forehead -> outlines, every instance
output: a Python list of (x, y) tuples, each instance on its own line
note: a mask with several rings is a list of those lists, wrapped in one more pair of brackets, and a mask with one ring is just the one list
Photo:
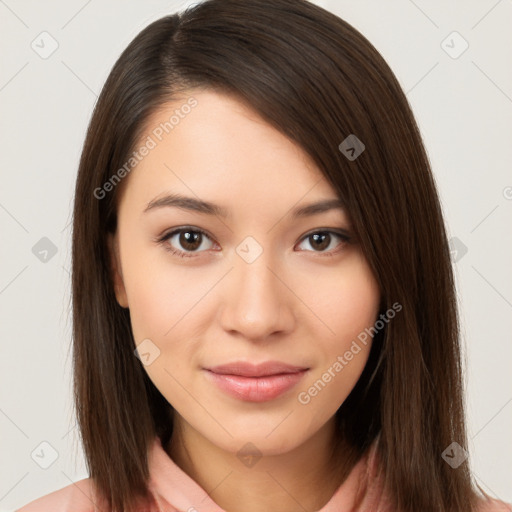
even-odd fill
[(223, 204), (238, 203), (245, 208), (269, 208), (283, 202), (290, 206), (303, 198), (310, 200), (335, 197), (334, 191), (312, 160), (301, 147), (265, 121), (252, 109), (232, 96), (214, 91), (190, 90), (164, 105), (149, 116), (136, 148), (150, 147), (131, 173), (127, 184), (128, 196), (147, 203), (159, 194), (173, 192), (210, 199)]

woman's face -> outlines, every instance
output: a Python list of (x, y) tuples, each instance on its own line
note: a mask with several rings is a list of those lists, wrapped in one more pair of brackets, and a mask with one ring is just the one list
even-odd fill
[(148, 376), (176, 411), (175, 421), (192, 429), (215, 445), (234, 453), (250, 441), (263, 455), (283, 453), (301, 445), (324, 428), (356, 384), (367, 360), (372, 338), (364, 345), (357, 337), (377, 319), (380, 296), (378, 286), (358, 244), (353, 241), (348, 215), (338, 206), (297, 211), (318, 202), (337, 201), (336, 193), (313, 163), (299, 147), (232, 97), (200, 90), (181, 100), (170, 103), (151, 117), (136, 149), (144, 145), (150, 149), (139, 151), (140, 161), (125, 179), (118, 209), (118, 229), (110, 244), (116, 268), (116, 297), (121, 306), (129, 308), (133, 334)]

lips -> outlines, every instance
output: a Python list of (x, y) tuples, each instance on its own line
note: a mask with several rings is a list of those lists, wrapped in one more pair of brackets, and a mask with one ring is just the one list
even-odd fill
[(245, 401), (256, 402), (264, 402), (278, 397), (295, 386), (302, 378), (309, 369), (276, 361), (270, 361), (258, 364), (253, 364), (245, 362), (235, 362), (203, 369), (206, 377), (228, 395)]

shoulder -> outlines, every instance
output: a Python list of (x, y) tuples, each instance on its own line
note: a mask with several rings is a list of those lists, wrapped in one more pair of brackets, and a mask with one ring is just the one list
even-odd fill
[(506, 503), (502, 501), (488, 497), (489, 496), (479, 497), (478, 503), (477, 512), (512, 512), (512, 504)]
[(101, 509), (101, 505), (94, 490), (95, 488), (91, 478), (85, 478), (60, 489), (38, 498), (15, 510), (15, 512), (93, 512), (97, 512)]

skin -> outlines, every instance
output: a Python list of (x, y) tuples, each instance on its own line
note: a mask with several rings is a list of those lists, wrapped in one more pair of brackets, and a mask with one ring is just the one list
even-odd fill
[[(174, 409), (175, 434), (166, 450), (178, 465), (211, 495), (224, 510), (253, 512), (273, 510), (288, 511), (321, 509), (342, 482), (329, 462), (334, 434), (334, 415), (357, 382), (366, 363), (371, 341), (305, 406), (298, 401), (298, 394), (308, 389), (348, 349), (359, 333), (376, 321), (381, 293), (356, 240), (347, 242), (333, 233), (323, 246), (306, 234), (341, 230), (353, 236), (348, 214), (339, 208), (302, 218), (292, 218), (290, 211), (296, 207), (325, 199), (336, 199), (336, 192), (301, 148), (233, 97), (207, 90), (188, 91), (199, 102), (124, 179), (118, 207), (118, 230), (109, 240), (117, 300), (122, 307), (129, 308), (135, 345), (148, 338), (161, 352), (144, 370)], [(235, 361), (259, 362), (273, 360), (310, 368), (299, 384), (276, 399), (261, 403), (248, 402), (229, 396), (205, 379), (203, 367)], [(227, 218), (170, 207), (145, 209), (149, 202), (170, 192), (214, 202), (231, 212)], [(178, 234), (160, 244), (154, 239), (177, 228), (189, 226), (209, 233), (190, 248)], [(152, 114), (141, 140), (189, 99), (186, 95)], [(249, 264), (235, 250), (247, 236), (253, 237), (263, 252)], [(236, 454), (249, 441), (263, 456), (254, 466), (248, 468)], [(166, 245), (188, 253), (193, 257), (180, 257), (165, 250)]]

